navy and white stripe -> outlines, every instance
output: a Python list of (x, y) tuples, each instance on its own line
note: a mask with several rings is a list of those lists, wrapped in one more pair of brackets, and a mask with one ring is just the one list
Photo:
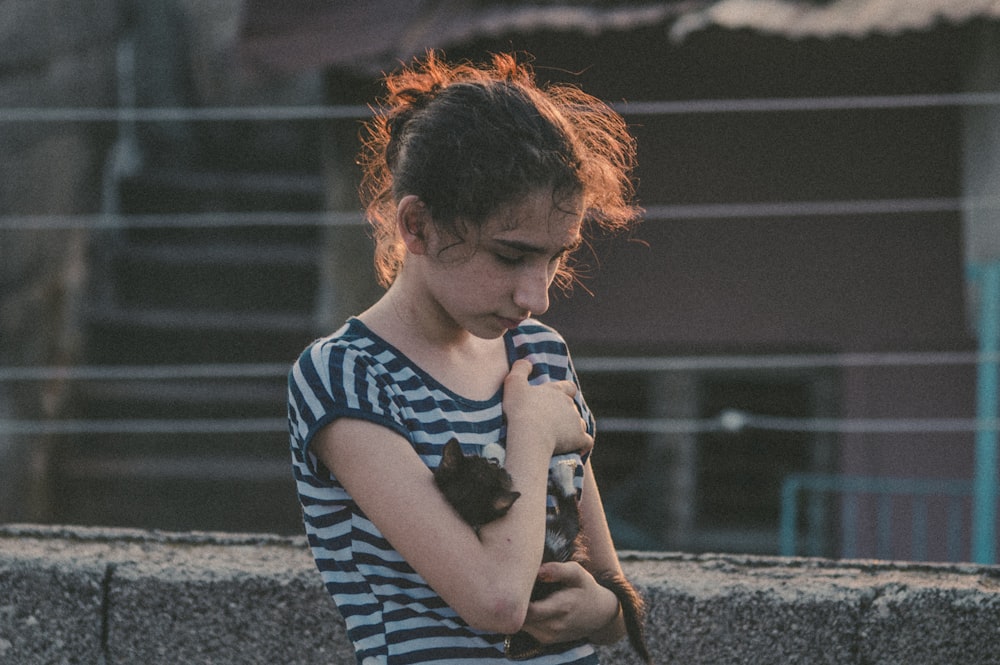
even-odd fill
[[(429, 469), (438, 466), (444, 444), (455, 436), (467, 453), (480, 452), (487, 443), (505, 443), (501, 392), (484, 401), (468, 400), (444, 387), (354, 318), (332, 335), (315, 341), (303, 352), (289, 374), (288, 411), (293, 468), (309, 543), (324, 583), (343, 616), (361, 665), (454, 664), (467, 662), (508, 663), (502, 654), (504, 635), (479, 632), (466, 624), (391, 547), (373, 523), (361, 512), (346, 491), (310, 450), (310, 441), (321, 428), (340, 417), (359, 418), (380, 424), (406, 437)], [(564, 341), (553, 329), (530, 319), (505, 336), (509, 361), (527, 357), (534, 364), (530, 383), (577, 378)], [(592, 645), (577, 642), (558, 652), (528, 661), (537, 665), (597, 664)], [(594, 421), (579, 391), (577, 403), (593, 435)], [(573, 482), (579, 493), (582, 486), (582, 464)], [(580, 456), (554, 456), (552, 469), (563, 459)]]

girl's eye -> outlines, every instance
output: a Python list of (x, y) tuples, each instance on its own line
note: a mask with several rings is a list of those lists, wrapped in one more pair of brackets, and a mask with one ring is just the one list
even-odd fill
[(495, 254), (498, 261), (503, 264), (511, 266), (516, 266), (523, 262), (523, 256), (510, 256), (498, 253)]

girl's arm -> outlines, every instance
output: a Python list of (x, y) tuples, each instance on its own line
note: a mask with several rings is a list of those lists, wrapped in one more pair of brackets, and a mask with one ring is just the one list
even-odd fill
[(618, 601), (614, 593), (597, 583), (595, 578), (598, 574), (612, 572), (621, 573), (620, 565), (607, 523), (598, 488), (589, 460), (585, 467), (584, 484), (579, 508), (584, 539), (587, 545), (588, 560), (585, 569), (575, 562), (543, 564), (538, 573), (544, 580), (561, 583), (564, 588), (539, 601), (531, 604), (524, 628), (543, 643), (556, 643), (585, 638), (600, 644), (612, 644), (625, 636), (625, 628)]
[(553, 453), (589, 447), (591, 441), (571, 397), (575, 390), (567, 381), (531, 386), (526, 382), (531, 363), (517, 362), (505, 382), (504, 410), (508, 424), (506, 467), (514, 481), (514, 489), (523, 494), (504, 518), (481, 527), (478, 537), (445, 500), (428, 469), (405, 438), (380, 425), (357, 419), (340, 418), (316, 433), (312, 449), (396, 550), (467, 623), (479, 629), (500, 633), (515, 633), (523, 624), (543, 547), (548, 462)]

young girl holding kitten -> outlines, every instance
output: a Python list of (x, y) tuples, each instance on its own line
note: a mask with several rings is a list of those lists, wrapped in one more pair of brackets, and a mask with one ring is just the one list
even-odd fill
[[(510, 55), (496, 55), (488, 65), (450, 64), (431, 54), (388, 78), (384, 110), (369, 123), (363, 156), (363, 193), (376, 241), (376, 266), (386, 292), (373, 306), (304, 350), (289, 375), (289, 415), (294, 472), (310, 545), (327, 589), (338, 606), (361, 664), (504, 662), (504, 639), (523, 629), (548, 646), (545, 652), (529, 662), (540, 664), (597, 664), (593, 643), (612, 643), (625, 635), (615, 594), (596, 582), (594, 574), (620, 571), (589, 459), (595, 429), (563, 339), (533, 317), (547, 311), (551, 284), (571, 284), (570, 256), (591, 229), (624, 229), (636, 216), (630, 179), (635, 147), (622, 119), (603, 103), (571, 86), (538, 86), (529, 67)], [(468, 455), (499, 442), (505, 449), (505, 464), (521, 497), (505, 516), (474, 531), (445, 500), (431, 478), (446, 442), (455, 437)], [(588, 550), (587, 568), (576, 562), (541, 565), (549, 469), (568, 459), (578, 461), (575, 482)], [(536, 578), (559, 583), (563, 588), (539, 602), (528, 601)]]

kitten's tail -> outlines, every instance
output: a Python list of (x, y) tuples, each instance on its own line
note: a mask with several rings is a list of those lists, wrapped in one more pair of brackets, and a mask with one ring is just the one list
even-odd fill
[(645, 623), (646, 609), (645, 602), (638, 590), (620, 573), (606, 573), (599, 576), (597, 580), (601, 585), (611, 590), (619, 600), (629, 641), (633, 648), (646, 664), (652, 664), (652, 659), (645, 642)]

